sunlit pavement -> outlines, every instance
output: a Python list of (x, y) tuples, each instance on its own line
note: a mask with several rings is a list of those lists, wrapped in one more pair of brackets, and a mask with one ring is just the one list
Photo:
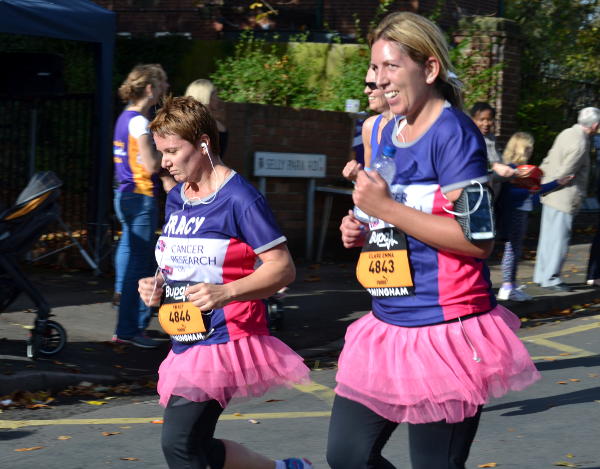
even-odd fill
[[(541, 382), (527, 389), (490, 402), (484, 410), (478, 435), (472, 449), (468, 467), (530, 468), (575, 467), (600, 469), (600, 339), (600, 315), (590, 310), (584, 314), (567, 320), (544, 320), (534, 327), (530, 324), (519, 332), (543, 375)], [(15, 468), (45, 467), (62, 469), (119, 467), (165, 468), (160, 448), (161, 410), (154, 397), (137, 400), (118, 398), (101, 405), (79, 403), (62, 419), (63, 408), (43, 409), (43, 422), (32, 420), (41, 418), (39, 411), (6, 411), (0, 415), (0, 467)], [(234, 404), (227, 409), (217, 428), (217, 436), (242, 442), (251, 448), (272, 457), (305, 456), (319, 467), (328, 467), (324, 459), (329, 413), (333, 396), (335, 368), (313, 369), (313, 385), (275, 391), (262, 398)], [(383, 452), (398, 468), (410, 468), (407, 451), (406, 428), (400, 425)]]

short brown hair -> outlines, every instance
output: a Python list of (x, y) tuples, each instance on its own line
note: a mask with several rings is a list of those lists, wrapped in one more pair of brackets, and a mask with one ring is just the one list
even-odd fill
[(168, 96), (164, 101), (162, 106), (149, 126), (151, 132), (161, 137), (168, 135), (177, 135), (194, 145), (197, 144), (203, 135), (207, 135), (209, 139), (209, 144), (212, 152), (217, 155), (220, 155), (220, 149), (218, 133), (216, 122), (204, 105), (195, 99), (189, 96), (183, 97), (176, 97)]

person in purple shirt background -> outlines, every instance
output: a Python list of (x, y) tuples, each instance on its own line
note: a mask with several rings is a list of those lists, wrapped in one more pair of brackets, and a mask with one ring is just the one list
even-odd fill
[(159, 102), (168, 89), (167, 75), (159, 64), (145, 64), (134, 67), (118, 90), (119, 96), (127, 105), (116, 121), (113, 143), (114, 179), (114, 209), (122, 228), (122, 232), (115, 255), (115, 293), (117, 297), (113, 302), (118, 306), (118, 318), (112, 341), (131, 344), (144, 348), (154, 348), (158, 343), (144, 334), (151, 316), (151, 310), (141, 301), (137, 289), (138, 280), (153, 273), (153, 244), (158, 221), (157, 197), (161, 181), (159, 175), (161, 156), (156, 150), (148, 126), (150, 109)]

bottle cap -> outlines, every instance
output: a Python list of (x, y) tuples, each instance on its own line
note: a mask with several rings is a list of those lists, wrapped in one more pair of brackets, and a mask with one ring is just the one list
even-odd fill
[(389, 157), (394, 157), (396, 151), (396, 147), (392, 145), (385, 145), (383, 149), (383, 155), (385, 155)]

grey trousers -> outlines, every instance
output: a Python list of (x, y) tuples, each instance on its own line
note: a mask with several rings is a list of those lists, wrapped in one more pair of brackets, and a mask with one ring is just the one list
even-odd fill
[(572, 223), (574, 216), (568, 213), (560, 211), (548, 206), (544, 205), (542, 211), (540, 230), (533, 281), (539, 284), (543, 287), (553, 286), (562, 283), (560, 275), (564, 262), (567, 256), (571, 234)]

